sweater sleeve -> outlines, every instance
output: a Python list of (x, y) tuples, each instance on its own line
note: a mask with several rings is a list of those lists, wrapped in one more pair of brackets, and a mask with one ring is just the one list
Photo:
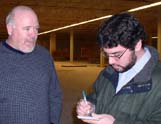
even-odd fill
[(55, 124), (59, 124), (60, 123), (60, 119), (62, 108), (62, 93), (60, 87), (59, 81), (57, 76), (54, 64), (52, 64), (53, 68), (52, 66), (52, 73), (50, 82), (49, 93), (50, 110), (50, 117), (51, 123)]

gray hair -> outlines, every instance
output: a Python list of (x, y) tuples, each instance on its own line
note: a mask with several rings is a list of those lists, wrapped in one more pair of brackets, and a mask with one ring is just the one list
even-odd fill
[(6, 24), (14, 24), (14, 20), (15, 14), (17, 10), (27, 10), (32, 11), (36, 14), (33, 9), (27, 6), (17, 6), (13, 8), (9, 13), (6, 18)]

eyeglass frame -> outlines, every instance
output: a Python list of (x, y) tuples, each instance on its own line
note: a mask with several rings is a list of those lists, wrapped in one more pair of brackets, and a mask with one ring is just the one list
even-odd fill
[(102, 48), (103, 54), (103, 56), (109, 59), (109, 57), (113, 57), (114, 58), (119, 59), (124, 55), (128, 48), (127, 48), (119, 55), (108, 55), (107, 52), (106, 54)]

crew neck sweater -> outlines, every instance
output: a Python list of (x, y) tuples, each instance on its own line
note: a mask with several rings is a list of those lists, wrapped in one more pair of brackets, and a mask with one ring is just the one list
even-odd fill
[[(52, 58), (46, 49), (38, 45), (36, 45), (35, 49), (30, 53), (24, 53), (17, 51), (6, 44), (7, 43), (2, 42), (0, 44), (0, 124), (49, 124), (52, 122), (58, 124), (59, 109), (61, 108), (61, 92), (53, 63)], [(54, 113), (58, 112), (58, 115), (54, 114)]]

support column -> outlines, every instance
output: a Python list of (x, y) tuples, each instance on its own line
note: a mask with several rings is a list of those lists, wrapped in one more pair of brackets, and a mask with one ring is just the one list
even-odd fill
[(157, 43), (157, 48), (160, 55), (160, 59), (161, 57), (161, 17), (157, 17), (160, 18), (158, 20), (157, 33), (157, 38), (158, 36), (157, 40), (158, 38)]
[(56, 50), (56, 34), (55, 33), (51, 33), (50, 36), (50, 52), (52, 56)]
[(70, 62), (74, 62), (73, 61), (74, 56), (73, 58), (74, 55), (74, 33), (72, 29), (70, 32)]

